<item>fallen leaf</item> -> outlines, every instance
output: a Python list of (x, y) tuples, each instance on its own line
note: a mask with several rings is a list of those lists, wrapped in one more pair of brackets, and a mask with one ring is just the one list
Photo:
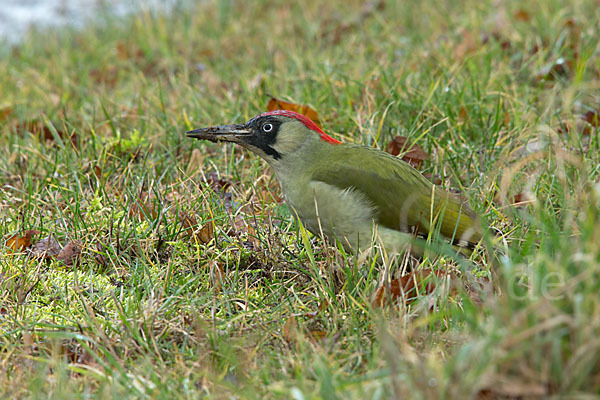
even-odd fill
[(61, 244), (55, 239), (51, 236), (42, 239), (38, 242), (33, 245), (31, 249), (31, 252), (34, 256), (39, 257), (44, 259), (58, 256), (62, 248)]
[(228, 192), (220, 194), (223, 201), (223, 205), (225, 209), (229, 212), (233, 212), (234, 206), (238, 206), (238, 203), (233, 201), (233, 197), (232, 193)]
[[(138, 61), (144, 59), (144, 54), (143, 50), (137, 47), (129, 45), (121, 41), (116, 44), (117, 58), (124, 60), (133, 60)], [(134, 43), (129, 41), (129, 42)]]
[(72, 266), (76, 264), (80, 255), (81, 251), (81, 244), (77, 241), (70, 241), (60, 252), (56, 258), (67, 266)]
[(31, 246), (31, 241), (32, 237), (41, 233), (40, 231), (36, 230), (27, 230), (22, 237), (16, 234), (5, 240), (5, 247), (7, 247), (14, 252), (19, 252)]
[(593, 110), (588, 111), (583, 115), (583, 119), (593, 127), (595, 128), (600, 126), (600, 107), (598, 110), (592, 111)]
[(460, 60), (464, 58), (468, 55), (474, 52), (479, 48), (481, 43), (477, 35), (470, 31), (464, 29), (460, 32), (461, 42), (454, 48), (454, 55), (456, 59)]
[(249, 225), (246, 221), (243, 216), (238, 213), (238, 214), (235, 215), (232, 226), (233, 230), (237, 232), (238, 233), (247, 233)]
[(319, 306), (318, 309), (312, 312), (306, 313), (304, 316), (307, 318), (311, 319), (316, 317), (319, 313), (320, 312), (324, 310), (328, 307), (329, 303), (327, 300), (323, 300)]
[(408, 138), (401, 136), (396, 136), (393, 140), (389, 142), (385, 150), (392, 155), (397, 156), (402, 153), (404, 153), (402, 159), (412, 165), (417, 169), (421, 167), (424, 160), (428, 159), (428, 154), (419, 146), (416, 143), (411, 145), (409, 148), (408, 143)]
[(217, 193), (223, 192), (226, 189), (231, 185), (231, 181), (227, 180), (223, 178), (220, 178), (216, 172), (211, 172), (205, 176), (205, 180), (208, 185)]
[(523, 207), (530, 203), (532, 203), (536, 200), (533, 198), (528, 194), (524, 192), (520, 192), (513, 197), (511, 204), (514, 206), (519, 207)]
[(248, 239), (248, 241), (252, 244), (253, 248), (253, 250), (257, 250), (260, 249), (260, 241), (258, 238), (258, 236), (254, 227), (250, 225), (247, 225)]
[(308, 333), (309, 337), (315, 342), (317, 343), (321, 342), (327, 337), (328, 333), (328, 332), (320, 330), (309, 330)]
[(0, 122), (4, 121), (13, 114), (13, 108), (9, 106), (4, 107), (0, 108)]
[(99, 181), (102, 177), (102, 170), (98, 165), (94, 165), (94, 174)]
[(113, 88), (116, 85), (119, 73), (119, 69), (114, 65), (111, 65), (100, 68), (95, 68), (89, 71), (89, 77), (95, 82), (99, 84), (103, 84)]
[(283, 338), (289, 343), (290, 343), (295, 341), (297, 337), (298, 327), (296, 319), (294, 316), (289, 316), (283, 326), (282, 331)]
[(490, 38), (495, 39), (493, 40), (500, 44), (500, 48), (503, 50), (509, 50), (512, 46), (510, 41), (502, 36), (503, 35), (498, 32), (493, 31), (489, 34), (484, 32), (481, 36), (481, 43), (486, 45), (489, 41), (490, 43)]
[[(389, 285), (382, 285), (376, 290), (373, 302), (374, 307), (382, 307), (389, 300), (386, 297), (389, 291), (390, 298), (389, 301), (394, 304), (397, 300), (405, 299), (406, 304), (410, 304), (420, 296), (424, 296), (432, 293), (436, 287), (436, 277), (440, 279), (451, 274), (447, 272), (435, 271), (426, 268), (421, 270), (412, 272), (397, 279), (392, 279)], [(423, 288), (422, 285), (426, 280), (427, 283)]]
[(423, 176), (429, 180), (434, 184), (440, 186), (442, 185), (443, 181), (441, 177), (437, 175), (433, 175), (430, 173), (424, 173)]
[(199, 231), (198, 233), (198, 237), (201, 243), (206, 244), (210, 243), (214, 238), (214, 226), (212, 221), (210, 221), (204, 225)]
[(322, 125), (318, 116), (317, 112), (312, 108), (306, 105), (301, 105), (289, 102), (272, 97), (271, 98), (267, 106), (267, 111), (283, 110), (294, 111), (306, 116), (310, 119), (320, 128), (322, 128)]
[(530, 20), (531, 18), (530, 13), (523, 9), (518, 9), (513, 15), (516, 20), (526, 22)]
[(466, 107), (463, 105), (461, 105), (459, 110), (459, 114), (460, 118), (463, 122), (467, 120), (468, 116), (468, 113)]
[[(294, 343), (298, 341), (299, 337), (300, 328), (295, 316), (289, 316), (286, 320), (282, 328), (282, 334), (284, 339), (289, 343)], [(328, 331), (309, 329), (311, 330), (307, 330), (306, 335), (313, 343), (318, 344), (323, 342), (328, 335)]]
[(568, 121), (561, 121), (560, 125), (557, 129), (557, 132), (561, 134), (573, 132), (582, 135), (586, 136), (591, 134), (594, 127), (593, 122), (591, 123), (588, 122), (585, 116), (581, 116), (581, 118), (576, 118), (574, 125), (574, 131), (573, 128), (573, 124)]
[(503, 123), (506, 128), (510, 127), (511, 118), (509, 112), (507, 111), (505, 111), (503, 115)]
[(195, 238), (195, 231), (198, 225), (196, 218), (192, 215), (187, 214), (186, 212), (180, 211), (178, 214), (178, 218), (181, 223), (182, 228), (185, 233), (189, 238)]
[(77, 364), (84, 365), (96, 365), (95, 360), (91, 353), (86, 350), (86, 349), (82, 347), (81, 349), (81, 353), (78, 355), (76, 360)]
[(561, 57), (554, 62), (546, 65), (535, 72), (535, 78), (540, 81), (553, 81), (559, 78), (565, 78), (570, 76), (573, 70), (573, 61), (565, 59)]
[(107, 268), (109, 264), (107, 258), (107, 249), (108, 247), (104, 244), (100, 242), (96, 242), (96, 251), (92, 250), (94, 253), (94, 257), (97, 263), (103, 267)]
[(570, 56), (572, 56), (574, 60), (579, 60), (579, 50), (581, 42), (581, 27), (574, 18), (568, 18), (563, 25), (567, 32), (567, 38), (565, 45), (570, 51)]

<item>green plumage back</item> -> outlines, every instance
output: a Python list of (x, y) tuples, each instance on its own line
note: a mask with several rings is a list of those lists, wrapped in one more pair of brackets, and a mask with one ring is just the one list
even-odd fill
[(455, 196), (435, 186), (409, 164), (391, 155), (370, 147), (347, 144), (320, 147), (319, 157), (328, 158), (327, 168), (318, 168), (324, 163), (318, 163), (312, 171), (312, 180), (320, 181), (342, 189), (355, 190), (363, 194), (376, 210), (376, 222), (390, 229), (406, 231), (413, 227), (417, 227), (421, 233), (427, 234), (432, 227), (440, 226), (440, 232), (449, 239), (454, 238), (454, 242), (464, 240), (471, 244), (477, 243), (481, 238), (481, 230), (476, 221), (476, 216), (468, 205)]

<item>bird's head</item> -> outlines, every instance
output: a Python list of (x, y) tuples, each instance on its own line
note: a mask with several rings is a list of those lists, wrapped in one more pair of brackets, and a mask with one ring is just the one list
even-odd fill
[(324, 133), (314, 122), (304, 115), (292, 111), (282, 110), (277, 110), (258, 115), (243, 124), (222, 125), (188, 131), (186, 135), (193, 138), (208, 140), (213, 142), (222, 141), (237, 143), (259, 155), (270, 163), (279, 160), (298, 149), (308, 140), (320, 140), (332, 144), (342, 143)]

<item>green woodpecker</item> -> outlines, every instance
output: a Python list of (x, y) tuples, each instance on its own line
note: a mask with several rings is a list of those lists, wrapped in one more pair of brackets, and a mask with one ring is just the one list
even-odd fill
[[(475, 215), (466, 204), (451, 194), (434, 185), (409, 164), (385, 152), (366, 146), (342, 143), (326, 134), (306, 116), (290, 111), (279, 110), (260, 114), (243, 124), (217, 126), (189, 131), (186, 136), (215, 142), (223, 141), (236, 143), (259, 155), (269, 163), (276, 175), (287, 203), (305, 227), (315, 235), (323, 234), (334, 243), (338, 239), (345, 247), (356, 251), (367, 249), (376, 238), (388, 252), (400, 252), (413, 243), (415, 234), (426, 235), (433, 229), (437, 229), (456, 246), (471, 247), (481, 239), (481, 230), (477, 224)], [(422, 254), (422, 248), (412, 246), (412, 254)]]

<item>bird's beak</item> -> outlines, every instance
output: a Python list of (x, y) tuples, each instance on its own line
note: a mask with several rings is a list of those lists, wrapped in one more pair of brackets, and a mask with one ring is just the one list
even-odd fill
[(252, 133), (244, 124), (233, 124), (231, 125), (226, 125), (197, 129), (186, 132), (186, 136), (194, 138), (212, 141), (212, 142), (223, 141), (239, 143), (243, 140), (243, 138), (248, 136)]

